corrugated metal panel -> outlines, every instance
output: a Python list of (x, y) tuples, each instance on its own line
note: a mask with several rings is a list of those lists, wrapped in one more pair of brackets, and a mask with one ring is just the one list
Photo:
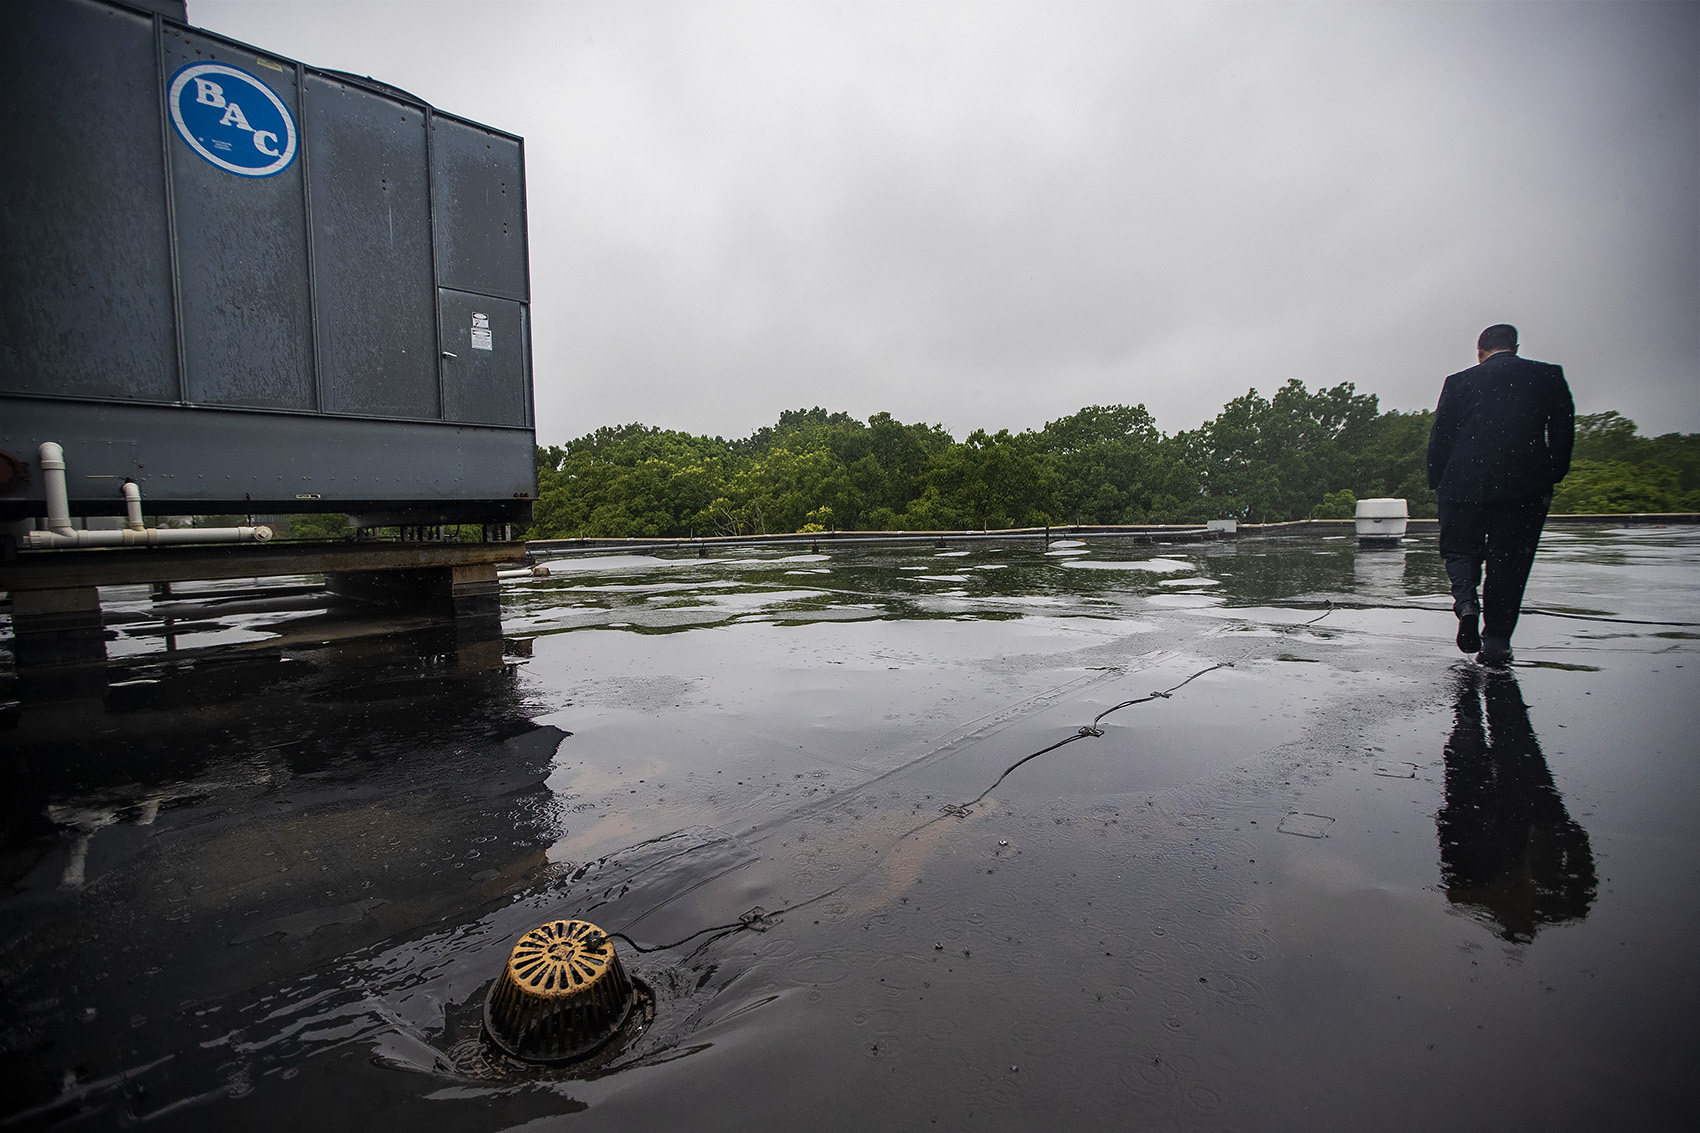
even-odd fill
[(156, 54), (150, 17), (85, 0), (19, 0), (0, 11), (0, 334), (0, 389), (19, 393), (126, 399), (174, 400), (178, 387)]
[[(311, 410), (316, 406), (301, 160), (270, 177), (236, 176), (194, 151), (174, 129), (169, 139), (180, 277), (180, 301), (187, 366), (187, 401), (203, 404)], [(208, 62), (229, 64), (263, 83), (298, 117), (299, 102), (295, 69), (192, 31), (167, 29), (164, 39), (167, 81), (186, 65)], [(240, 107), (238, 82), (224, 81), (229, 104)], [(216, 148), (222, 139), (209, 133), (205, 144)], [(257, 118), (262, 110), (251, 103), (245, 114)]]
[(440, 417), (436, 339), (425, 111), (334, 79), (308, 73), (305, 141), (309, 165), (323, 407), (324, 412), (432, 419)]
[(438, 283), (456, 290), (520, 300), (528, 298), (523, 159), (520, 142), (440, 115), (433, 121), (432, 168)]

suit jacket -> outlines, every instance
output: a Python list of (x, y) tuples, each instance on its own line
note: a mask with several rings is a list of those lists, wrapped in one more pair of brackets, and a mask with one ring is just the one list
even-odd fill
[(1548, 494), (1569, 469), (1574, 439), (1574, 405), (1561, 367), (1502, 352), (1446, 378), (1434, 418), (1427, 455), (1427, 481), (1442, 499), (1468, 503), (1486, 503), (1526, 499)]

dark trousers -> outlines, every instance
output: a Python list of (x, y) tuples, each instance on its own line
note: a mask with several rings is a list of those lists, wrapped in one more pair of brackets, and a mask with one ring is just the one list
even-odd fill
[(1477, 602), (1477, 585), (1481, 585), (1482, 636), (1509, 640), (1518, 620), (1522, 598), (1547, 512), (1550, 495), (1520, 500), (1482, 504), (1443, 500), (1438, 501), (1439, 547), (1451, 585), (1455, 612)]

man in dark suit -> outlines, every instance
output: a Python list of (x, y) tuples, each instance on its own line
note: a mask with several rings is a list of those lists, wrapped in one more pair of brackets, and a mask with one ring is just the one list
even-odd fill
[(1560, 366), (1519, 358), (1517, 328), (1500, 323), (1483, 331), (1478, 340), (1478, 365), (1447, 377), (1437, 406), (1427, 453), (1427, 482), (1439, 495), (1439, 548), (1446, 565), (1459, 624), (1456, 642), (1463, 653), (1478, 652), (1479, 663), (1504, 666), (1512, 660), (1510, 641), (1554, 486), (1568, 472), (1574, 440), (1574, 405)]

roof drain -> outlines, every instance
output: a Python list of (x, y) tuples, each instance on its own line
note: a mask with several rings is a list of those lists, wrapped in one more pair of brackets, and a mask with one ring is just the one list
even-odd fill
[(491, 1043), (508, 1056), (531, 1064), (556, 1065), (584, 1060), (603, 1050), (617, 1037), (635, 1038), (653, 1017), (653, 998), (645, 987), (627, 974), (607, 934), (588, 921), (559, 919), (542, 925), (520, 937), (486, 999), (483, 1030)]

